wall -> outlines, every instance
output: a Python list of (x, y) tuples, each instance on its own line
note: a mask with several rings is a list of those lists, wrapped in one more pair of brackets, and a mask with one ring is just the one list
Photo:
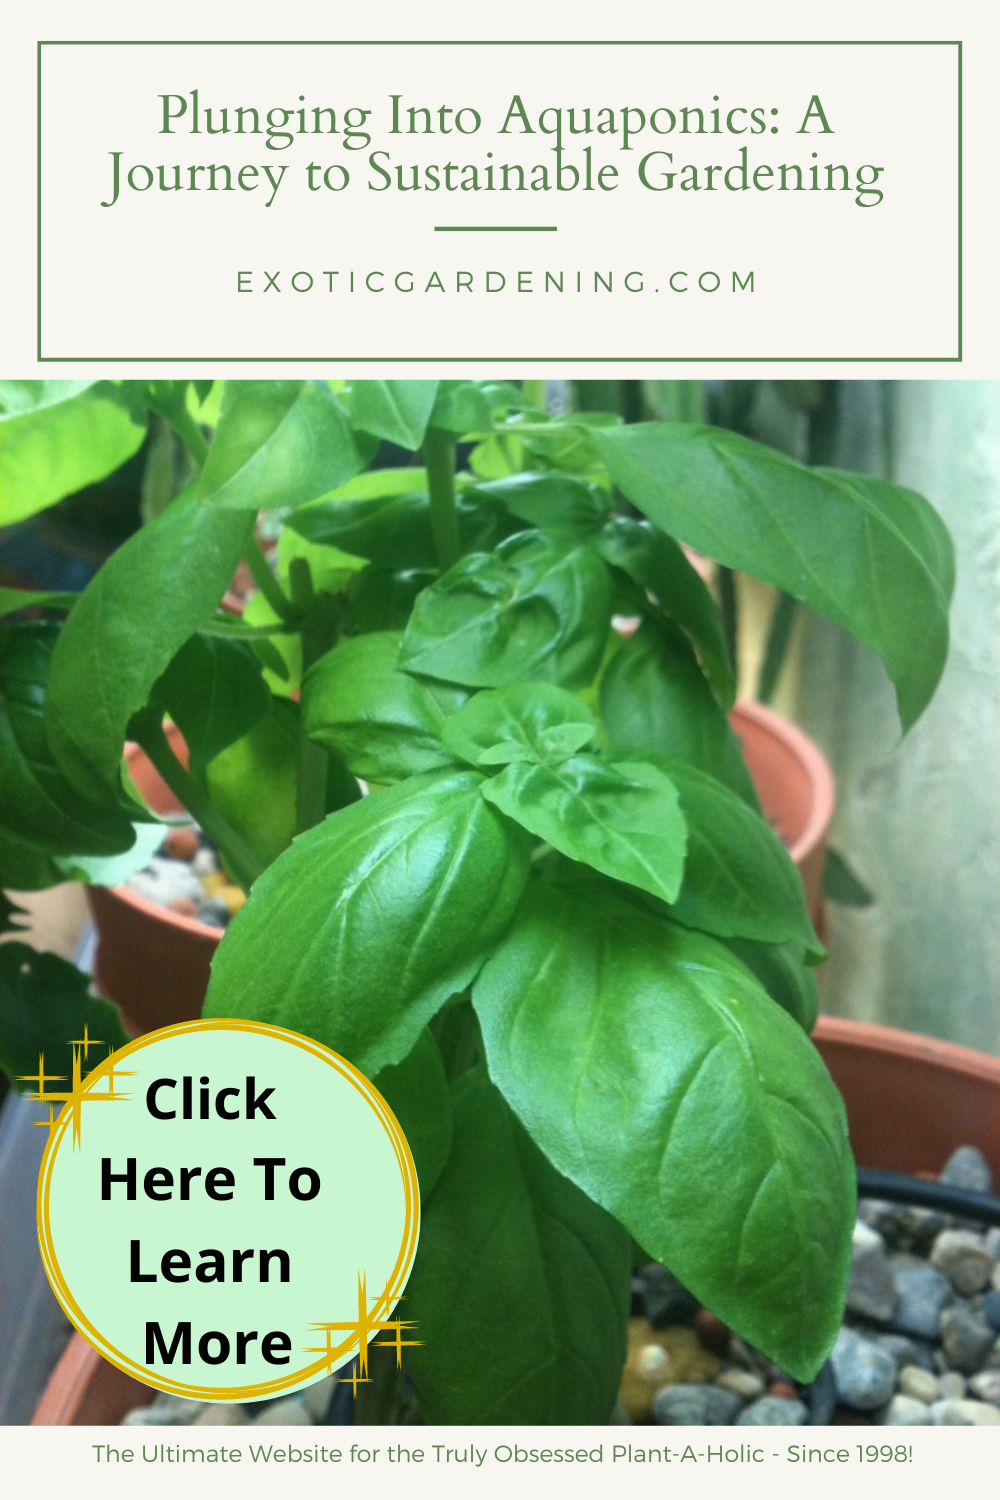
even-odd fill
[(959, 576), (952, 614), (952, 650), (934, 703), (901, 745), (891, 689), (877, 659), (828, 622), (810, 619), (803, 632), (795, 715), (831, 757), (840, 795), (833, 840), (878, 899), (869, 910), (832, 909), (832, 958), (825, 980), (825, 1007), (834, 1013), (896, 1025), (1000, 1054), (1000, 461), (1000, 383), (944, 382), (845, 382), (837, 463), (894, 478), (928, 496), (954, 534)]

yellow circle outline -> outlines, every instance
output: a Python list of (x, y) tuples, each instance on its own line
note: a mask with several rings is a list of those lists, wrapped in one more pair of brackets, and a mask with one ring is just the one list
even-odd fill
[[(419, 1227), (419, 1191), (412, 1153), (396, 1117), (380, 1093), (362, 1073), (339, 1054), (308, 1037), (270, 1024), (233, 1019), (191, 1021), (150, 1032), (114, 1052), (88, 1074), (83, 1084), (84, 1092), (125, 1058), (167, 1034), (228, 1030), (271, 1036), (295, 1045), (324, 1061), (356, 1088), (373, 1110), (388, 1135), (400, 1169), (404, 1193), (405, 1213), (401, 1247), (391, 1274), (370, 1315), (373, 1321), (379, 1320), (400, 1297), (415, 1256)], [(276, 1380), (251, 1386), (201, 1387), (170, 1380), (129, 1358), (107, 1341), (88, 1320), (67, 1287), (53, 1246), (49, 1216), (49, 1192), (55, 1160), (70, 1123), (70, 1106), (65, 1104), (51, 1131), (40, 1166), (36, 1203), (39, 1240), (44, 1269), (63, 1310), (88, 1344), (113, 1365), (143, 1383), (170, 1394), (218, 1402), (243, 1401), (269, 1397), (291, 1388), (297, 1389), (329, 1372), (334, 1360), (349, 1353), (357, 1338), (352, 1335), (312, 1364)]]

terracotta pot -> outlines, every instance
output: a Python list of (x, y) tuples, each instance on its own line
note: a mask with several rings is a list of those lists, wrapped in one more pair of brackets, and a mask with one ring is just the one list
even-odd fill
[(1000, 1183), (1000, 1059), (949, 1043), (895, 1029), (831, 1017), (820, 1018), (813, 1038), (847, 1106), (852, 1146), (859, 1166), (936, 1176), (957, 1144), (977, 1145), (989, 1161), (995, 1182)]
[(766, 816), (785, 842), (803, 880), (809, 913), (821, 934), (823, 926), (822, 876), (826, 858), (828, 832), (835, 808), (835, 786), (832, 771), (819, 749), (802, 731), (761, 704), (740, 702), (730, 716), (730, 722), (739, 739)]
[[(127, 1031), (134, 1036), (160, 1027), (198, 1018), (209, 980), (210, 963), (222, 934), (219, 929), (169, 911), (123, 885), (115, 888), (88, 887), (87, 895), (98, 936), (94, 975), (99, 992), (120, 1006)], [(176, 814), (183, 809), (138, 745), (129, 745), (125, 756), (134, 784), (155, 812), (165, 815)], [(175, 753), (184, 756), (183, 740), (173, 725), (165, 731)]]
[[(845, 1099), (852, 1143), (859, 1165), (906, 1172), (938, 1172), (957, 1145), (977, 1144), (990, 1162), (995, 1177), (1000, 1181), (1000, 1059), (936, 1040), (878, 1026), (826, 1017), (820, 1019), (813, 1038)], [(84, 1425), (90, 1423), (117, 1423), (131, 1407), (149, 1402), (154, 1393), (99, 1357), (76, 1333), (47, 1385), (32, 1425)]]

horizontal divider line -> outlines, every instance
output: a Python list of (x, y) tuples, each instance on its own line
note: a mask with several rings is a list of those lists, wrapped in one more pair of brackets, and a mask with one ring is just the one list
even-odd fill
[(483, 226), (479, 225), (471, 226), (451, 225), (453, 226), (434, 226), (434, 232), (557, 232), (557, 226), (523, 225)]

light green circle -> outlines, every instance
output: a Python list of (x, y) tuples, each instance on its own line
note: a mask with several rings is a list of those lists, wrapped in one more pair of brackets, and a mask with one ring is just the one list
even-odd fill
[[(214, 1400), (251, 1399), (297, 1389), (351, 1360), (372, 1336), (386, 1342), (412, 1335), (366, 1327), (362, 1317), (392, 1322), (416, 1245), (418, 1203), (413, 1163), (397, 1122), (372, 1085), (335, 1054), (293, 1033), (242, 1023), (200, 1023), (165, 1030), (114, 1055), (113, 1086), (103, 1064), (85, 1080), (78, 1110), (80, 1139), (74, 1143), (73, 1105), (65, 1106), (45, 1153), (38, 1187), (40, 1239), (49, 1280), (72, 1322), (111, 1361), (162, 1390)], [(273, 1200), (266, 1199), (268, 1169), (254, 1161), (272, 1160)], [(184, 1078), (190, 1078), (191, 1119), (184, 1119)], [(239, 1112), (238, 1120), (222, 1119), (216, 1108)], [(177, 1117), (156, 1119), (151, 1106)]]

